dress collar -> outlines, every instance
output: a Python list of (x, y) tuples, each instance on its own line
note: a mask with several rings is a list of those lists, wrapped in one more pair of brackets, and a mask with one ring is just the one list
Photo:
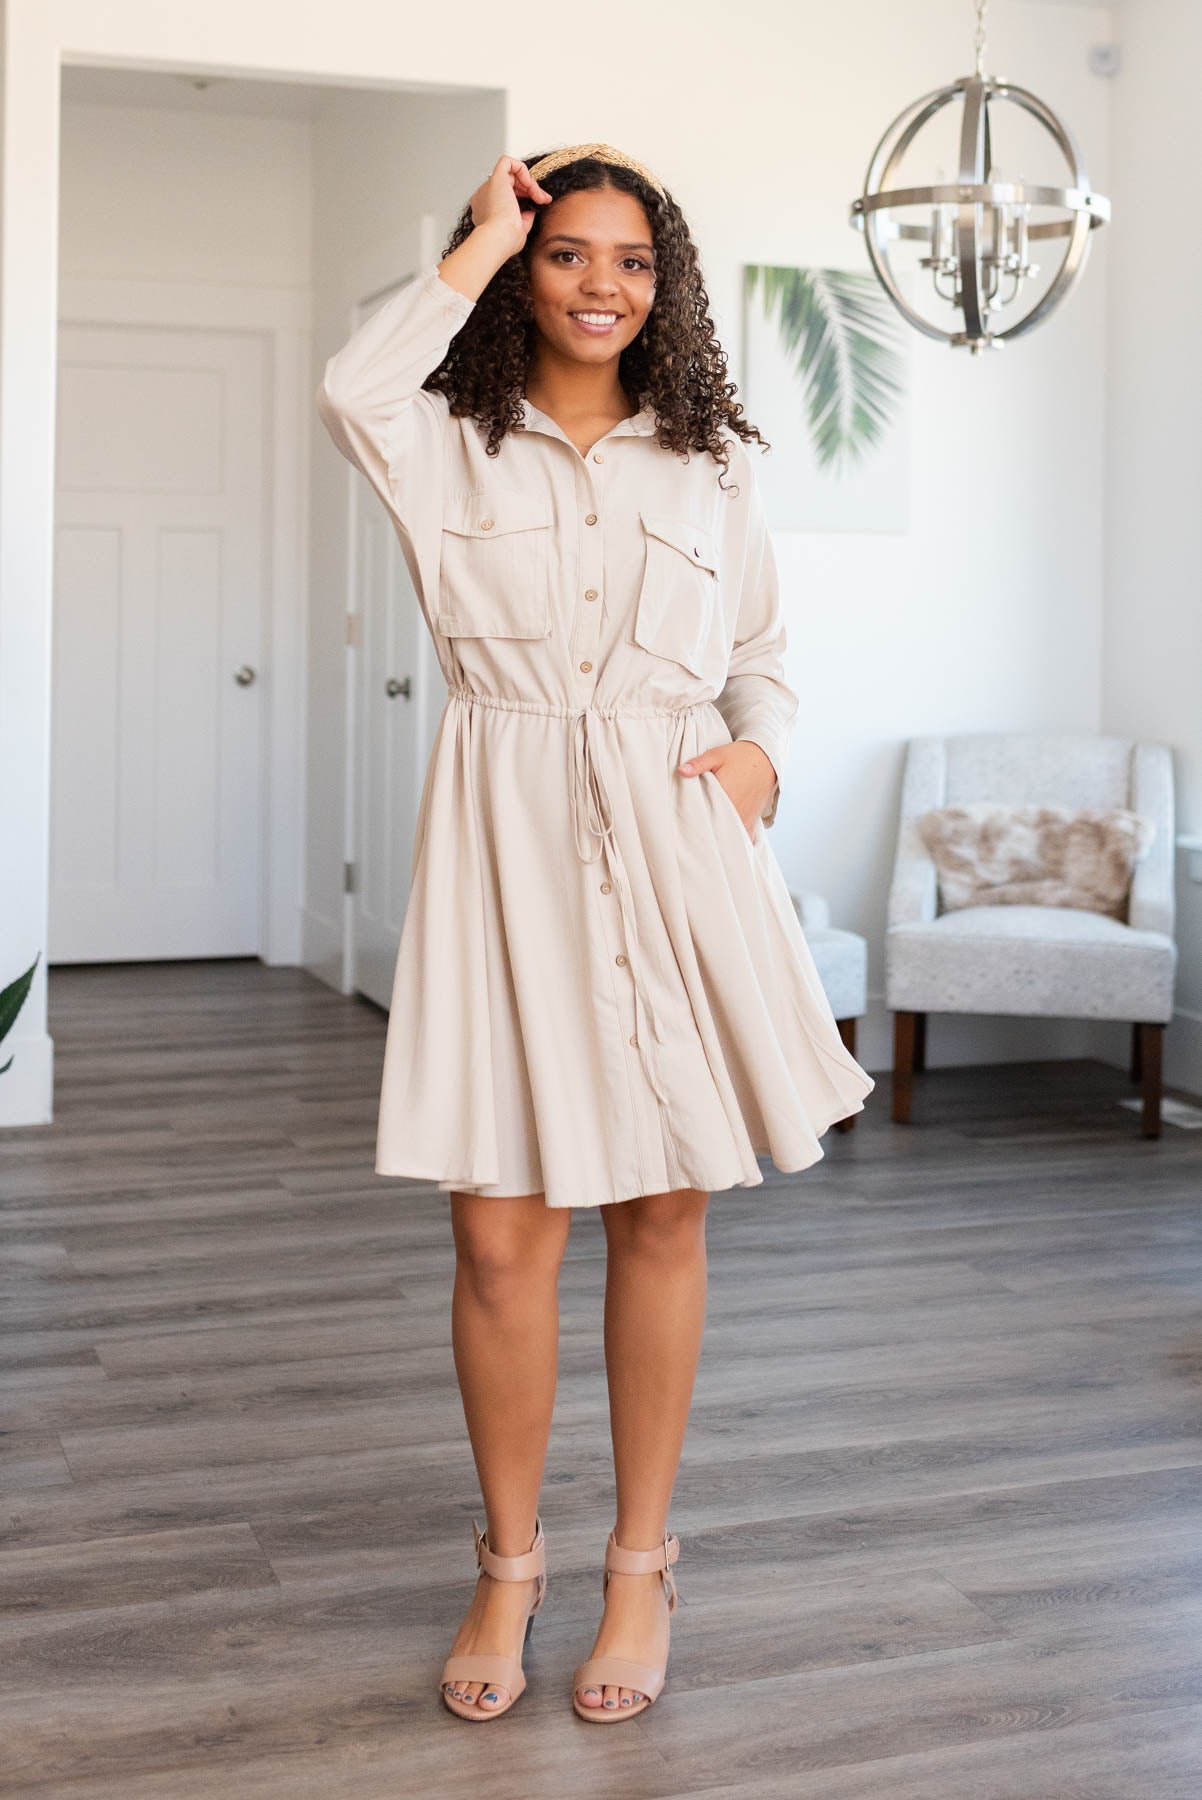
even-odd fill
[[(605, 434), (607, 438), (618, 434), (650, 435), (656, 430), (656, 415), (652, 405), (648, 401), (636, 413), (621, 420)], [(547, 414), (523, 396), (520, 403), (525, 428), (539, 430), (567, 438), (560, 426)]]

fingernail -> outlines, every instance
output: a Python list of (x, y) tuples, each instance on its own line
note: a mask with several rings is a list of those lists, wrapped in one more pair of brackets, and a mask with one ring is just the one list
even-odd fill
[(686, 761), (679, 765), (679, 768), (683, 771), (691, 771), (693, 767), (693, 763), (690, 761)]

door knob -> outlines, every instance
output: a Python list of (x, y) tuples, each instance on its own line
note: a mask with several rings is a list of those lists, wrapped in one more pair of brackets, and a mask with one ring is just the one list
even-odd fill
[(256, 671), (250, 666), (243, 664), (234, 671), (234, 679), (240, 685), (246, 686), (252, 684), (256, 677)]
[(406, 677), (402, 679), (389, 678), (386, 683), (386, 692), (390, 699), (402, 694), (407, 699), (410, 695), (410, 678)]

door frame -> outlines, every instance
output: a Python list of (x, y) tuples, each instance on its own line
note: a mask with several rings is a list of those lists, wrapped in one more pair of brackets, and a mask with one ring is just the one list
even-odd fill
[(265, 383), (264, 663), (260, 801), (264, 835), (259, 898), (259, 956), (268, 965), (295, 965), (301, 962), (301, 907), (305, 804), (308, 577), (308, 406), (311, 360), (311, 294), (307, 289), (195, 282), (166, 283), (122, 278), (62, 278), (57, 324), (238, 331), (262, 339)]

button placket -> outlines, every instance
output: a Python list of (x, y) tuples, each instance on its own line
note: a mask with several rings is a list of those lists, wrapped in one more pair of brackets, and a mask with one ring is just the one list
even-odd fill
[(603, 590), (603, 537), (599, 502), (589, 466), (578, 458), (584, 510), (581, 516), (578, 594), (583, 596), (576, 607), (574, 673), (591, 687), (595, 682), (601, 631), (601, 608), (597, 603)]

